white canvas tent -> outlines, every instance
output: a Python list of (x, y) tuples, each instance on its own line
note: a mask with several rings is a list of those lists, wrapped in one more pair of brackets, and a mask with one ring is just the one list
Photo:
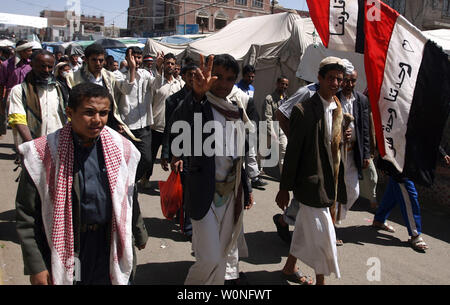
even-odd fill
[(364, 55), (354, 52), (344, 52), (325, 48), (322, 43), (318, 44), (313, 44), (308, 47), (301, 59), (296, 75), (299, 78), (309, 82), (317, 82), (318, 70), (319, 64), (325, 57), (332, 56), (348, 59), (353, 65), (358, 73), (358, 80), (356, 86), (356, 90), (362, 92), (367, 88), (367, 81), (365, 73), (364, 60)]
[(241, 65), (250, 64), (254, 65), (256, 69), (255, 85), (255, 102), (260, 115), (265, 96), (273, 92), (276, 85), (276, 79), (281, 75), (287, 76), (290, 81), (290, 93), (296, 92), (301, 83), (295, 76), (296, 71), (303, 53), (307, 46), (313, 43), (314, 26), (310, 18), (302, 18), (298, 15), (293, 13), (282, 13), (277, 14), (238, 19), (233, 21), (220, 31), (205, 38), (186, 45), (176, 45), (164, 44), (151, 40), (147, 41), (144, 53), (154, 55), (159, 51), (166, 53), (171, 52), (181, 58), (189, 56), (198, 61), (199, 55), (222, 54), (226, 53), (232, 55)]
[(47, 26), (47, 18), (37, 17), (25, 15), (12, 14), (4, 13), (0, 13), (0, 24), (12, 24), (21, 26), (25, 26), (39, 28), (46, 28)]
[(188, 45), (189, 44), (182, 44), (180, 45), (164, 43), (157, 41), (153, 39), (147, 39), (147, 41), (144, 48), (144, 55), (150, 55), (156, 57), (157, 53), (161, 53), (161, 52), (165, 54), (172, 53), (177, 56), (184, 52)]
[(219, 54), (228, 53), (238, 60), (242, 66), (246, 64), (254, 65), (256, 70), (256, 76), (253, 84), (255, 88), (255, 104), (261, 116), (265, 96), (273, 92), (275, 88), (277, 78), (282, 75), (286, 76), (290, 81), (289, 91), (291, 94), (297, 90), (302, 82), (294, 76), (303, 53), (307, 46), (313, 43), (314, 26), (310, 18), (302, 18), (298, 15), (293, 13), (282, 13), (278, 14), (239, 19), (232, 22), (220, 31), (206, 38), (190, 44), (185, 53), (197, 60), (200, 55)]

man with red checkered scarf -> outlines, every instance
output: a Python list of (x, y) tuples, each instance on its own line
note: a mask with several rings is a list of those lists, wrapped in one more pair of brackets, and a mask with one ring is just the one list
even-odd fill
[(24, 169), (21, 176), (16, 198), (16, 225), (22, 248), (25, 274), (30, 275), (31, 284), (80, 284), (88, 285), (129, 284), (133, 277), (136, 261), (136, 257), (133, 244), (140, 250), (145, 248), (148, 237), (138, 206), (135, 183), (136, 168), (140, 158), (140, 154), (130, 141), (106, 126), (112, 98), (106, 88), (92, 83), (84, 83), (73, 87), (66, 112), (71, 121), (56, 132), (22, 144), (19, 148), (24, 160)]

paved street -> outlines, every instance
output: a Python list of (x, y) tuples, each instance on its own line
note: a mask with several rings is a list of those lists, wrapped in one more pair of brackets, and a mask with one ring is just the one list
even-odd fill
[[(339, 263), (342, 279), (336, 279), (332, 276), (327, 278), (327, 283), (339, 285), (350, 284), (450, 284), (450, 226), (449, 215), (435, 211), (430, 207), (422, 207), (424, 237), (430, 248), (426, 253), (419, 253), (410, 248), (407, 242), (408, 236), (398, 207), (393, 211), (389, 222), (397, 229), (395, 234), (373, 230), (370, 226), (374, 214), (368, 213), (368, 203), (362, 201), (355, 204), (345, 221), (338, 227), (337, 234), (345, 242), (344, 246), (338, 248)], [(137, 284), (182, 284), (189, 268), (195, 260), (192, 255), (191, 244), (179, 233), (176, 225), (162, 216), (157, 189), (139, 193), (139, 197), (141, 210), (150, 235), (146, 248), (138, 253), (138, 263), (136, 279)], [(245, 212), (244, 225), (250, 257), (241, 260), (240, 270), (245, 272), (251, 284), (287, 284), (280, 277), (280, 271), (285, 262), (289, 249), (278, 237), (272, 219), (273, 215), (280, 212), (274, 201), (279, 184), (274, 178), (266, 177), (269, 184), (265, 190), (255, 190), (254, 195), (257, 204), (250, 210)], [(7, 134), (0, 141), (0, 282), (6, 285), (15, 284), (29, 284), (28, 276), (24, 276), (21, 251), (14, 224), (14, 203), (17, 187), (16, 179), (19, 174), (15, 169), (11, 131)], [(165, 180), (168, 175), (157, 163), (152, 180), (156, 186), (156, 180)], [(313, 275), (312, 269), (299, 262), (299, 266), (305, 274)], [(377, 273), (369, 272), (380, 265), (380, 281), (376, 280)], [(375, 276), (375, 281), (369, 281), (368, 275)]]

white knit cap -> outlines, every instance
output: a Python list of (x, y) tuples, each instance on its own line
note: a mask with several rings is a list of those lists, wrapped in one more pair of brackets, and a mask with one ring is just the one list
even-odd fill
[(16, 47), (15, 51), (18, 52), (23, 51), (30, 48), (33, 48), (33, 44), (32, 42), (28, 42), (26, 43), (21, 45), (17, 47)]
[(346, 59), (342, 59), (343, 62), (345, 66), (346, 72), (344, 73), (348, 74), (352, 74), (355, 69), (353, 65), (350, 61)]
[(327, 65), (337, 64), (345, 68), (345, 65), (341, 58), (330, 56), (325, 58), (320, 62), (319, 69), (321, 69)]

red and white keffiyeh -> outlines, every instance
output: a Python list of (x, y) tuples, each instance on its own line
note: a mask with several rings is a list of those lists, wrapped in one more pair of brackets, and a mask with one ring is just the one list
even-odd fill
[[(71, 123), (56, 132), (23, 144), (18, 148), (24, 156), (24, 164), (38, 190), (42, 204), (42, 216), (47, 239), (51, 252), (51, 267), (53, 284), (72, 285), (74, 277), (74, 240), (72, 206), (72, 197), (74, 148)], [(128, 284), (133, 264), (132, 233), (132, 208), (135, 174), (140, 155), (137, 149), (127, 140), (112, 129), (105, 127), (100, 134), (112, 199), (112, 221), (110, 263), (110, 274), (112, 284)]]

